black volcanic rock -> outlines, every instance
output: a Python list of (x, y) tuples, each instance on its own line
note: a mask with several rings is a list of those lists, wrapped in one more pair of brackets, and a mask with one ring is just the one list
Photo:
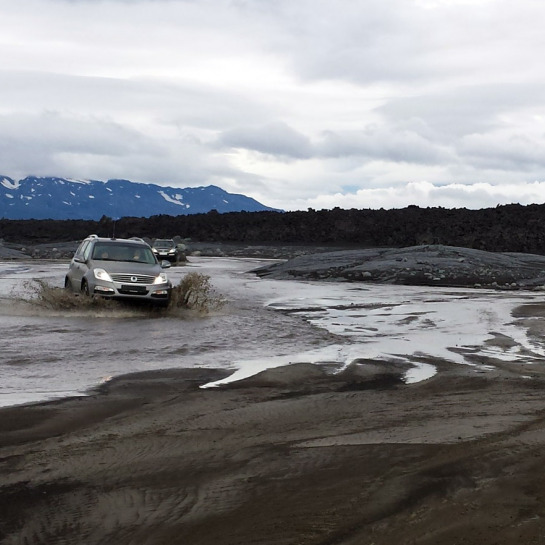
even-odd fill
[(512, 252), (545, 255), (545, 204), (520, 205), (512, 204), (479, 210), (409, 207), (402, 209), (381, 210), (363, 209), (344, 209), (295, 211), (219, 212), (215, 210), (202, 213), (172, 215), (162, 214), (147, 217), (104, 215), (98, 220), (20, 220), (0, 219), (0, 238), (7, 242), (35, 244), (83, 239), (92, 232), (102, 236), (154, 238), (179, 238), (213, 244), (236, 244), (268, 247), (349, 248), (400, 248), (424, 245), (437, 245), (470, 248), (492, 252)]

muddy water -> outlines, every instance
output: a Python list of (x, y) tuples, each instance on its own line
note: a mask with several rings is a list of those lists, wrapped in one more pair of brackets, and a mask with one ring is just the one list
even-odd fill
[(250, 260), (219, 260), (194, 258), (190, 266), (170, 268), (169, 276), (175, 285), (186, 272), (199, 272), (210, 276), (213, 289), (229, 301), (224, 307), (205, 316), (188, 312), (166, 312), (150, 313), (148, 309), (120, 304), (108, 309), (84, 308), (61, 310), (42, 307), (19, 300), (28, 296), (27, 283), (35, 277), (60, 288), (63, 284), (67, 264), (27, 263), (0, 263), (0, 405), (10, 405), (69, 395), (80, 395), (88, 389), (116, 375), (133, 372), (166, 368), (203, 366), (237, 369), (237, 361), (267, 354), (276, 355), (288, 353), (296, 347), (305, 349), (326, 343), (329, 335), (296, 318), (266, 309), (266, 299), (284, 293), (285, 287), (260, 281), (246, 271), (263, 263)]
[(188, 266), (170, 268), (169, 275), (175, 285), (189, 271), (208, 275), (215, 290), (229, 301), (226, 306), (205, 316), (186, 311), (150, 313), (148, 309), (120, 304), (107, 308), (78, 308), (66, 310), (44, 307), (28, 301), (28, 282), (38, 278), (59, 289), (63, 284), (67, 263), (21, 262), (0, 262), (0, 406), (18, 404), (71, 395), (82, 395), (89, 389), (114, 376), (132, 372), (177, 367), (218, 367), (233, 370), (232, 380), (258, 372), (264, 368), (303, 361), (329, 364), (341, 368), (358, 357), (411, 363), (406, 381), (424, 380), (434, 374), (433, 359), (480, 367), (485, 372), (493, 361), (522, 363), (521, 374), (529, 366), (545, 362), (545, 347), (540, 339), (529, 337), (523, 324), (512, 319), (512, 310), (522, 304), (540, 302), (540, 294), (393, 286), (277, 281), (257, 278), (250, 271), (264, 262), (250, 259), (192, 258)]

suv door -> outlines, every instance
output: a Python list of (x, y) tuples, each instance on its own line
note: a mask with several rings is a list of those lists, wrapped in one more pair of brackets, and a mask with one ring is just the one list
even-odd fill
[(77, 250), (73, 258), (70, 266), (71, 272), (71, 276), (72, 286), (81, 288), (81, 282), (88, 269), (87, 260), (88, 262), (92, 247), (91, 241), (88, 240), (83, 242)]

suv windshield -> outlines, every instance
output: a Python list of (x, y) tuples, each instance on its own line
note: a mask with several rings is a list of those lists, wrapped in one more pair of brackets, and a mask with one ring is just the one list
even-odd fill
[(154, 247), (159, 248), (171, 248), (175, 247), (174, 241), (172, 240), (167, 240), (169, 239), (163, 240), (159, 239), (155, 241), (154, 246)]
[(151, 248), (145, 246), (109, 242), (104, 244), (98, 243), (94, 246), (92, 258), (96, 260), (113, 261), (120, 261), (137, 262), (151, 264), (157, 263)]

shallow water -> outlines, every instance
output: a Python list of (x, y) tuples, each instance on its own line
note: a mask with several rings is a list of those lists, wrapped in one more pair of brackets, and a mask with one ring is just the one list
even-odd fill
[[(264, 263), (258, 259), (192, 258), (188, 266), (170, 268), (169, 275), (175, 285), (186, 272), (199, 272), (210, 276), (212, 287), (229, 300), (226, 306), (205, 316), (189, 312), (153, 313), (133, 306), (117, 305), (113, 308), (81, 308), (66, 310), (44, 308), (21, 300), (28, 280), (41, 279), (56, 287), (62, 287), (67, 264), (36, 262), (0, 262), (0, 407), (72, 395), (83, 395), (89, 389), (114, 376), (132, 372), (178, 367), (217, 367), (233, 370), (232, 380), (251, 375), (265, 368), (299, 362), (326, 363), (340, 368), (359, 358), (409, 362), (412, 366), (406, 377), (407, 383), (427, 379), (436, 372), (430, 361), (438, 359), (485, 368), (480, 362), (484, 358), (531, 363), (543, 363), (545, 347), (539, 339), (529, 338), (524, 328), (510, 316), (512, 309), (524, 303), (540, 302), (540, 294), (529, 293), (322, 282), (282, 281), (256, 278), (250, 271)], [(510, 342), (489, 343), (498, 336)]]

